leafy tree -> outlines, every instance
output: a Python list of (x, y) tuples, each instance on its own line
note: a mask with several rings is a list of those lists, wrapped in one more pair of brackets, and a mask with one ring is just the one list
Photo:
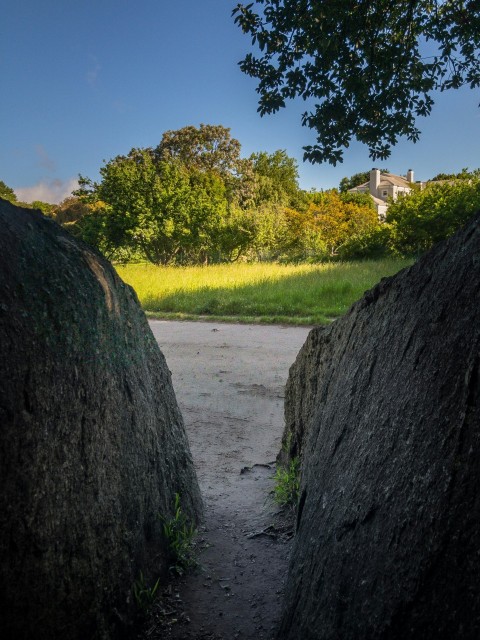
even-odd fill
[(433, 177), (430, 181), (455, 180), (465, 180), (473, 178), (480, 178), (480, 167), (472, 171), (469, 171), (468, 168), (463, 168), (460, 172), (456, 173), (446, 174), (448, 173), (440, 173)]
[[(339, 185), (339, 191), (342, 193), (347, 192), (348, 190), (365, 183), (369, 181), (370, 177), (370, 171), (355, 173), (351, 176), (342, 178)], [(388, 169), (385, 168), (380, 170), (381, 173), (389, 173)]]
[[(96, 248), (110, 260), (117, 260), (121, 262), (128, 261), (131, 254), (131, 248), (111, 241), (111, 221), (107, 213), (103, 207), (105, 203), (99, 203), (98, 208), (93, 205), (88, 205), (89, 213), (78, 220), (74, 222), (66, 222), (61, 224), (73, 235), (80, 238), (92, 246)], [(125, 253), (129, 256), (124, 261), (122, 258)]]
[(346, 192), (344, 193), (340, 193), (340, 199), (345, 203), (352, 203), (361, 206), (365, 206), (371, 209), (376, 211), (376, 208), (374, 202), (369, 193), (363, 192), (356, 192), (350, 193)]
[(187, 126), (178, 130), (168, 131), (164, 133), (160, 142), (154, 151), (155, 161), (179, 161), (190, 170), (204, 171), (217, 173), (223, 180), (227, 189), (227, 197), (230, 203), (245, 207), (252, 203), (255, 190), (252, 161), (240, 157), (241, 146), (239, 141), (231, 136), (230, 129), (219, 125), (209, 125), (201, 124), (198, 128), (194, 126)]
[(298, 166), (296, 160), (288, 156), (285, 150), (278, 150), (271, 154), (264, 152), (254, 153), (249, 157), (253, 164), (253, 169), (257, 184), (255, 202), (257, 206), (263, 203), (272, 203), (292, 206), (299, 199), (300, 193), (298, 182)]
[(71, 223), (75, 223), (90, 212), (89, 207), (76, 196), (69, 196), (63, 200), (60, 204), (55, 207), (53, 214), (56, 221), (62, 225)]
[(95, 183), (85, 178), (80, 179), (80, 188), (77, 193), (85, 203), (101, 203), (90, 216), (84, 218), (79, 228), (82, 236), (94, 243), (111, 258), (120, 249), (140, 253), (148, 260), (156, 264), (167, 264), (173, 262), (206, 260), (212, 247), (212, 238), (226, 212), (225, 185), (216, 173), (193, 168), (189, 170), (179, 160), (158, 160), (150, 149), (132, 149), (127, 156), (117, 156), (100, 169), (101, 183)]
[[(86, 178), (80, 177), (79, 181), (80, 187), (76, 193), (82, 201), (94, 208), (93, 220), (89, 220), (80, 226), (82, 230), (87, 229), (92, 239), (98, 231), (98, 247), (111, 258), (116, 248), (135, 245), (140, 242), (140, 238), (135, 238), (135, 233), (138, 227), (139, 218), (147, 212), (153, 210), (158, 188), (158, 182), (151, 155), (148, 150), (132, 149), (128, 156), (118, 156), (99, 169), (102, 179), (100, 183), (96, 183)], [(96, 206), (99, 201), (102, 206)], [(93, 228), (89, 227), (94, 222)]]
[(252, 247), (255, 255), (258, 260), (274, 260), (279, 258), (282, 254), (284, 250), (284, 238), (286, 231), (286, 225), (285, 210), (283, 206), (275, 205), (271, 203), (265, 203), (253, 209), (252, 214), (254, 225), (254, 233)]
[(265, 207), (258, 211), (256, 237), (257, 255), (266, 259), (299, 260), (317, 260), (346, 254), (345, 246), (353, 246), (354, 241), (361, 245), (366, 237), (380, 227), (378, 217), (369, 197), (367, 203), (363, 199), (345, 198), (335, 190), (317, 193), (305, 210), (300, 211), (289, 207)]
[(256, 228), (254, 210), (244, 209), (235, 205), (230, 205), (227, 210), (225, 217), (221, 221), (220, 226), (215, 230), (213, 244), (214, 249), (210, 255), (210, 261), (219, 261), (234, 262), (249, 255), (255, 243)]
[(343, 260), (376, 259), (385, 258), (391, 254), (390, 247), (390, 230), (388, 225), (383, 224), (381, 225), (373, 226), (362, 233), (350, 236), (338, 249), (338, 257)]
[(300, 212), (294, 209), (288, 208), (284, 209), (285, 221), (285, 227), (282, 239), (283, 243), (282, 250), (282, 256), (284, 260), (292, 261), (317, 260), (326, 256), (328, 252), (326, 240), (319, 231), (316, 218), (317, 210), (311, 206), (305, 211)]
[(229, 203), (239, 206), (243, 209), (247, 209), (254, 205), (258, 187), (257, 178), (255, 174), (252, 160), (241, 158), (237, 164), (237, 169), (236, 173), (227, 174), (222, 177), (227, 188), (227, 196)]
[(218, 125), (209, 125), (201, 124), (198, 128), (193, 126), (187, 126), (178, 130), (164, 132), (161, 141), (155, 150), (155, 155), (158, 160), (168, 161), (175, 160), (179, 161), (189, 169), (193, 169), (214, 172), (221, 174), (236, 172), (239, 167), (241, 146), (239, 141), (231, 137), (229, 128)]
[[(432, 91), (458, 88), (468, 84), (471, 88), (480, 86), (480, 15), (478, 0), (418, 0), (406, 2), (402, 0), (336, 0), (329, 2), (318, 0), (257, 0), (246, 5), (241, 3), (233, 11), (235, 21), (259, 48), (259, 56), (249, 53), (239, 64), (243, 72), (258, 79), (259, 111), (261, 115), (272, 113), (284, 107), (287, 99), (300, 96), (312, 106), (302, 115), (302, 123), (317, 133), (316, 144), (304, 148), (304, 158), (312, 162), (342, 162), (343, 151), (353, 138), (367, 145), (372, 158), (386, 159), (401, 135), (417, 142), (420, 132), (416, 125), (416, 117), (429, 115), (433, 104)], [(434, 51), (425, 56), (425, 42)]]
[[(183, 233), (183, 245), (181, 249), (181, 256), (187, 262), (197, 262), (208, 263), (212, 258), (217, 260), (222, 258), (219, 248), (222, 232), (229, 222), (232, 227), (232, 220), (227, 220), (227, 209), (226, 188), (224, 183), (216, 173), (191, 170), (188, 176), (188, 191), (185, 195), (185, 203), (187, 216)], [(188, 230), (188, 237), (185, 235)]]
[(374, 208), (369, 205), (361, 204), (354, 202), (345, 202), (335, 189), (323, 193), (321, 201), (315, 205), (311, 204), (311, 212), (314, 217), (316, 227), (331, 256), (337, 255), (342, 246), (354, 238), (359, 238), (370, 233), (379, 226), (378, 216)]
[(0, 198), (2, 198), (9, 201), (9, 202), (13, 203), (17, 202), (17, 197), (13, 189), (7, 186), (4, 182), (0, 180)]
[(436, 243), (449, 237), (470, 219), (474, 213), (480, 210), (480, 179), (451, 182), (437, 184), (431, 183), (422, 191), (415, 191), (404, 198), (400, 198), (389, 206), (386, 219), (387, 223), (390, 228), (390, 243), (394, 252), (405, 255), (421, 253), (429, 249)]
[(288, 156), (285, 150), (278, 150), (272, 153), (262, 152), (252, 154), (249, 159), (252, 164), (255, 187), (250, 216), (253, 221), (255, 231), (252, 237), (252, 245), (258, 258), (270, 260), (282, 257), (291, 249), (297, 257), (301, 243), (295, 234), (291, 232), (292, 220), (297, 210), (305, 210), (308, 205), (307, 197), (298, 184), (298, 168), (296, 160)]

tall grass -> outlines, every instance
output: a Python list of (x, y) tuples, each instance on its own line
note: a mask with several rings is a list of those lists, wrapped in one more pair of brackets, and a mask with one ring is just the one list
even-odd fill
[(145, 312), (155, 317), (189, 319), (203, 317), (220, 320), (298, 324), (313, 324), (324, 323), (345, 313), (349, 306), (384, 276), (392, 275), (411, 262), (405, 260), (389, 259), (380, 261), (341, 262), (312, 265), (285, 265), (266, 263), (221, 265), (200, 267), (162, 267), (149, 264), (134, 264), (116, 267), (119, 275), (135, 289)]

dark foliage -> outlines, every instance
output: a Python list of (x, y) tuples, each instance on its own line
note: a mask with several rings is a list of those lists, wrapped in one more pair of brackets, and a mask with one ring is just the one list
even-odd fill
[(478, 88), (480, 82), (480, 0), (383, 0), (359, 2), (355, 0), (258, 0), (249, 4), (238, 4), (233, 13), (236, 22), (258, 48), (259, 54), (249, 53), (239, 64), (243, 72), (258, 79), (259, 111), (261, 115), (273, 113), (286, 105), (286, 99), (300, 97), (308, 101), (308, 108), (303, 115), (302, 124), (314, 130), (318, 136), (315, 144), (304, 147), (304, 158), (314, 163), (327, 161), (334, 165), (342, 161), (343, 151), (354, 138), (368, 146), (372, 158), (387, 159), (400, 136), (405, 136), (415, 143), (421, 134), (416, 125), (417, 116), (429, 116), (433, 105), (432, 91), (454, 89), (467, 85)]

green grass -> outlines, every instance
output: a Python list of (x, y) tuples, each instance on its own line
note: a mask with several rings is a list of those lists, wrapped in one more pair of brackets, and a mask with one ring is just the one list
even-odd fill
[(298, 458), (295, 458), (290, 461), (289, 467), (285, 468), (281, 466), (277, 467), (274, 479), (274, 500), (278, 505), (283, 507), (290, 506), (295, 507), (297, 503), (298, 499), (300, 484), (300, 463)]
[(163, 530), (167, 544), (172, 564), (169, 569), (179, 575), (183, 575), (184, 571), (196, 565), (194, 553), (194, 539), (197, 533), (195, 525), (191, 523), (181, 508), (180, 497), (178, 493), (175, 493), (174, 514), (170, 519), (162, 518), (163, 524)]
[(207, 319), (238, 322), (254, 322), (310, 325), (326, 323), (346, 312), (350, 306), (383, 277), (393, 274), (412, 263), (406, 260), (389, 259), (376, 261), (340, 262), (311, 265), (285, 265), (266, 263), (220, 265), (200, 267), (163, 267), (146, 264), (117, 265), (117, 270), (122, 279), (135, 289), (143, 308), (150, 317), (169, 319)]
[(133, 584), (133, 591), (136, 603), (141, 611), (146, 615), (153, 604), (159, 587), (160, 580), (159, 577), (153, 586), (149, 587), (147, 584), (143, 572), (140, 572), (139, 579)]

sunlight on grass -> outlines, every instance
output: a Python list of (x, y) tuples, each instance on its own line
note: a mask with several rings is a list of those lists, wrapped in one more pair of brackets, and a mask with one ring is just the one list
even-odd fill
[(149, 264), (134, 264), (116, 267), (121, 278), (134, 288), (145, 311), (157, 317), (189, 319), (199, 317), (206, 317), (218, 320), (299, 324), (313, 324), (324, 323), (345, 313), (351, 305), (384, 276), (392, 275), (412, 262), (404, 260), (390, 260), (291, 266), (267, 263), (218, 265), (202, 267), (162, 267)]

